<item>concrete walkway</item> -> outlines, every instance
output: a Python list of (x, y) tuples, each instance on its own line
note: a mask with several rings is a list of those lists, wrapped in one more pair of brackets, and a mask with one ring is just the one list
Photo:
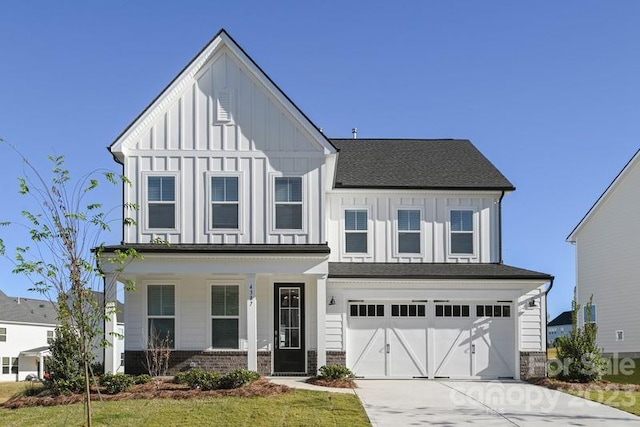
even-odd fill
[(341, 393), (354, 394), (354, 389), (342, 388), (325, 387), (313, 385), (306, 382), (309, 377), (281, 377), (275, 376), (273, 377), (268, 377), (269, 381), (275, 384), (279, 384), (286, 385), (292, 388), (303, 389), (308, 390), (319, 391), (323, 391), (337, 393)]
[[(423, 425), (458, 426), (554, 426), (602, 426), (613, 427), (640, 426), (640, 417), (603, 405), (556, 391), (520, 382), (446, 381), (420, 380), (357, 380), (358, 387), (355, 391), (361, 400), (373, 426), (400, 426)], [(634, 396), (630, 395), (626, 400), (630, 401)]]

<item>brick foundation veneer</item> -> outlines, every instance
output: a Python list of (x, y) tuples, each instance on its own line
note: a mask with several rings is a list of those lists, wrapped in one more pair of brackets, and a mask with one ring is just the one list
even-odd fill
[[(174, 375), (179, 372), (188, 370), (195, 366), (210, 371), (214, 371), (224, 373), (241, 368), (247, 368), (248, 362), (247, 351), (183, 351), (177, 350), (171, 352), (169, 363), (168, 375)], [(145, 359), (143, 351), (125, 351), (125, 369), (126, 373), (135, 374), (147, 373), (145, 366)], [(271, 372), (271, 352), (265, 351), (260, 351), (257, 356), (258, 372), (264, 375), (269, 375)]]
[(530, 378), (546, 377), (547, 372), (546, 368), (547, 356), (546, 352), (536, 352), (520, 352), (520, 379), (524, 380)]
[(334, 364), (346, 366), (346, 352), (342, 351), (327, 351), (326, 354), (326, 361), (327, 365)]

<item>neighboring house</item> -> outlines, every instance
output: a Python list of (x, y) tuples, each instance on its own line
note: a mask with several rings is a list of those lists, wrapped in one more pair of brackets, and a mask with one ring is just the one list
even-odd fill
[[(57, 320), (57, 311), (53, 303), (47, 300), (19, 297), (9, 297), (0, 290), (0, 381), (20, 381), (30, 376), (42, 379), (44, 372), (44, 359), (50, 355), (49, 344), (54, 337)], [(124, 373), (124, 335), (123, 304), (118, 301), (117, 322), (114, 329), (120, 335), (115, 337), (115, 348), (106, 350), (100, 347), (102, 336), (96, 339), (95, 345), (97, 362), (103, 362), (105, 351), (120, 355), (115, 371)], [(102, 293), (95, 292), (96, 296), (102, 304)]]
[[(320, 366), (331, 363), (347, 364), (357, 375), (373, 378), (440, 377), (465, 378), (517, 378), (545, 374), (546, 300), (545, 285), (554, 279), (549, 275), (502, 264), (501, 199), (515, 188), (468, 140), (328, 139), (223, 29), (215, 36), (109, 148), (133, 184), (124, 186), (124, 202), (141, 206), (132, 214), (136, 224), (123, 230), (123, 244), (107, 247), (104, 257), (115, 251), (135, 247), (145, 258), (128, 264), (123, 278), (135, 280), (136, 290), (125, 292), (125, 356), (127, 372), (142, 372), (144, 353), (150, 335), (168, 338), (172, 346), (170, 373), (198, 366), (222, 371), (242, 367), (268, 374), (315, 374)], [(116, 276), (112, 265), (102, 260), (108, 292), (115, 298)]]
[(57, 320), (57, 313), (52, 303), (46, 300), (17, 297), (9, 297), (0, 290), (0, 360), (1, 366), (0, 381), (16, 381), (23, 380), (28, 376), (43, 378), (44, 368), (44, 358), (49, 355), (49, 342), (53, 339)]
[(590, 321), (595, 321), (598, 327), (597, 338), (598, 345), (607, 354), (617, 354), (623, 357), (640, 357), (640, 311), (637, 306), (640, 302), (640, 287), (637, 282), (640, 275), (640, 200), (637, 193), (640, 186), (640, 150), (631, 159), (590, 209), (567, 238), (569, 242), (575, 244), (576, 252), (577, 278), (576, 293), (577, 301), (584, 307), (579, 317), (582, 325), (585, 320), (584, 306), (593, 296), (593, 307)]
[(572, 321), (572, 311), (565, 311), (556, 317), (551, 321), (547, 325), (547, 347), (555, 347), (555, 340), (563, 336), (567, 336), (571, 334), (573, 328)]

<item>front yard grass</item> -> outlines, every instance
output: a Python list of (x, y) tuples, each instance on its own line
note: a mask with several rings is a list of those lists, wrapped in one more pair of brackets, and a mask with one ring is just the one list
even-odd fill
[(585, 390), (568, 390), (567, 392), (573, 395), (601, 403), (640, 416), (640, 391), (620, 390), (590, 389)]
[[(288, 394), (264, 397), (215, 397), (177, 400), (171, 399), (133, 400), (101, 402), (93, 402), (94, 425), (125, 426), (210, 425), (259, 426), (370, 426), (367, 416), (358, 398), (353, 394), (332, 393), (302, 390), (294, 390)], [(38, 425), (57, 426), (80, 425), (83, 419), (83, 404), (74, 404), (61, 406), (12, 409), (0, 408), (0, 418), (2, 426), (25, 426)], [(4, 384), (0, 384), (0, 390), (5, 389)], [(0, 391), (0, 395), (8, 393)]]
[(633, 369), (629, 369), (630, 373), (625, 371), (625, 374), (620, 373), (621, 367), (616, 369), (612, 374), (608, 375), (604, 375), (603, 379), (607, 381), (624, 384), (635, 384), (640, 385), (640, 359), (633, 359), (635, 366)]
[(23, 392), (29, 388), (38, 387), (38, 388), (43, 386), (39, 383), (21, 382), (0, 382), (0, 405), (6, 401), (15, 394)]

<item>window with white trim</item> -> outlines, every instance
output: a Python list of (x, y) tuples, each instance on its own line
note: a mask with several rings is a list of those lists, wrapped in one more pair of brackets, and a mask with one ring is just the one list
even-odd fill
[(17, 374), (18, 372), (18, 358), (4, 357), (2, 357), (2, 374)]
[(421, 252), (420, 224), (421, 220), (420, 215), (420, 210), (399, 209), (397, 213), (398, 217), (398, 253), (412, 253), (416, 254)]
[(212, 285), (211, 290), (212, 343), (211, 347), (219, 349), (239, 349), (239, 285)]
[(302, 189), (302, 177), (275, 177), (275, 229), (282, 230), (302, 230), (302, 225), (303, 198)]
[(450, 210), (450, 254), (474, 254), (474, 240), (473, 217), (473, 210)]
[(345, 210), (345, 253), (368, 253), (368, 211), (365, 209), (355, 209), (353, 210)]
[(174, 229), (176, 225), (176, 199), (175, 176), (147, 176), (147, 197), (148, 205), (147, 220), (148, 228), (153, 229)]
[(624, 341), (624, 331), (622, 330), (616, 330), (615, 333), (615, 340), (618, 341)]
[(596, 306), (597, 305), (593, 304), (591, 306), (587, 305), (586, 304), (583, 308), (583, 314), (584, 320), (586, 324), (591, 323), (596, 323)]
[(216, 229), (238, 229), (239, 221), (239, 204), (238, 177), (234, 176), (211, 176), (211, 228)]
[(170, 348), (174, 348), (175, 344), (175, 285), (147, 285), (147, 305), (148, 327), (148, 338), (150, 344), (160, 345), (167, 344)]
[(53, 330), (48, 330), (46, 331), (47, 337), (47, 344), (52, 344), (55, 335)]
[(7, 329), (5, 328), (0, 328), (0, 342), (6, 342), (7, 340)]

